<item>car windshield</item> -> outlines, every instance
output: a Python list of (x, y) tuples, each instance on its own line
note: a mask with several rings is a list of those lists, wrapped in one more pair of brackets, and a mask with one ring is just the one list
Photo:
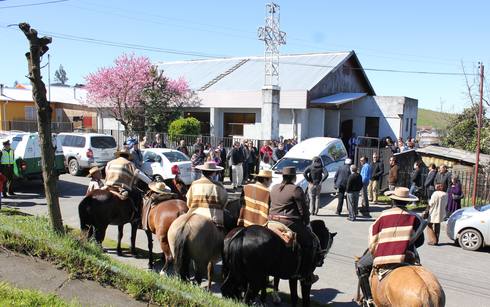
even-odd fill
[(273, 171), (280, 172), (282, 172), (283, 167), (296, 167), (296, 171), (301, 174), (307, 167), (311, 165), (312, 161), (312, 160), (307, 159), (287, 158), (283, 158), (285, 159), (281, 159), (273, 168)]
[(91, 144), (93, 148), (103, 148), (101, 149), (110, 148), (114, 148), (116, 147), (116, 143), (113, 137), (107, 136), (97, 136), (91, 138)]
[(163, 154), (171, 163), (178, 162), (190, 161), (190, 158), (188, 157), (184, 154), (178, 151), (174, 151), (170, 152), (164, 152)]
[(11, 147), (14, 151), (18, 145), (22, 140), (22, 136), (16, 136), (12, 138)]

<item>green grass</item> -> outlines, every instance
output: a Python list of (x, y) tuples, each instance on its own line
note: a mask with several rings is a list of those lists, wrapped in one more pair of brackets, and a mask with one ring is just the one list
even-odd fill
[(39, 306), (62, 307), (75, 307), (82, 306), (74, 300), (70, 302), (66, 302), (57, 296), (53, 294), (46, 294), (36, 290), (20, 289), (12, 286), (4, 282), (0, 282), (0, 306)]
[(240, 306), (240, 304), (230, 300), (222, 299), (192, 284), (183, 282), (177, 278), (161, 276), (153, 272), (147, 272), (119, 262), (104, 254), (100, 247), (93, 242), (81, 240), (77, 234), (69, 229), (65, 235), (59, 235), (51, 230), (48, 219), (43, 217), (28, 216), (17, 211), (3, 209), (0, 213), (0, 245), (11, 250), (45, 259), (68, 271), (75, 278), (80, 278), (94, 280), (106, 285), (110, 285), (127, 293), (134, 298), (160, 305), (171, 306)]
[(418, 110), (417, 123), (417, 127), (424, 126), (430, 126), (435, 129), (442, 130), (446, 129), (449, 122), (451, 118), (456, 115), (449, 113), (439, 112), (431, 110), (419, 108)]

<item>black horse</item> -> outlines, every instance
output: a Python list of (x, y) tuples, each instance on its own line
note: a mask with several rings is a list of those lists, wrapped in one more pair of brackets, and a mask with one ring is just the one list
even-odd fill
[[(265, 302), (266, 288), (268, 276), (275, 276), (277, 285), (280, 279), (289, 279), (292, 305), (296, 305), (298, 300), (297, 289), (297, 272), (300, 262), (300, 246), (288, 247), (281, 238), (269, 229), (258, 225), (254, 225), (244, 228), (240, 227), (233, 230), (225, 237), (223, 256), (223, 273), (224, 279), (221, 289), (224, 297), (241, 298), (241, 293), (245, 292), (244, 302), (249, 303), (261, 292), (261, 300)], [(317, 262), (321, 265), (332, 244), (335, 233), (330, 233), (322, 220), (311, 221), (312, 230), (319, 239), (321, 251), (320, 258)], [(311, 284), (301, 281), (303, 306), (310, 306), (310, 298)]]
[(137, 186), (127, 199), (123, 200), (113, 193), (108, 190), (95, 190), (89, 193), (81, 202), (78, 207), (81, 228), (82, 232), (86, 233), (88, 238), (94, 237), (99, 244), (103, 242), (108, 225), (118, 225), (118, 231), (117, 254), (122, 256), (121, 244), (121, 240), (123, 236), (123, 230), (124, 224), (131, 223), (131, 254), (136, 257), (136, 247), (135, 249), (136, 233), (141, 219), (142, 197), (149, 187), (143, 181), (139, 181)]

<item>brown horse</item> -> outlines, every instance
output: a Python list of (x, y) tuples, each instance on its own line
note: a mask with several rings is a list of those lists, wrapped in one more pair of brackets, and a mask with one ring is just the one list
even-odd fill
[(149, 260), (148, 266), (150, 270), (153, 268), (153, 244), (152, 233), (156, 235), (157, 239), (160, 243), (161, 248), (163, 253), (162, 258), (164, 265), (160, 273), (163, 274), (168, 268), (173, 259), (168, 240), (168, 231), (171, 224), (180, 216), (184, 214), (188, 211), (188, 208), (183, 200), (173, 199), (161, 202), (151, 208), (149, 213), (148, 224), (149, 229), (146, 232), (148, 240)]
[(435, 276), (428, 270), (421, 266), (410, 265), (397, 268), (380, 281), (374, 272), (371, 276), (371, 288), (374, 301), (377, 307), (389, 306), (398, 307), (421, 307), (425, 306), (440, 307), (445, 306), (445, 294), (440, 284)]
[(168, 240), (174, 259), (174, 268), (176, 273), (184, 280), (189, 280), (189, 269), (192, 261), (194, 263), (195, 273), (194, 275), (196, 283), (200, 284), (207, 269), (208, 285), (209, 290), (211, 286), (214, 265), (221, 256), (223, 245), (224, 233), (218, 229), (210, 219), (203, 216), (191, 213), (187, 213), (180, 216), (172, 223), (168, 232)]

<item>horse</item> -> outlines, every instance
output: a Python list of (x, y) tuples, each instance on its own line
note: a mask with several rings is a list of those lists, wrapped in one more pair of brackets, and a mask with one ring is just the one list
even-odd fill
[(168, 231), (171, 224), (180, 216), (184, 214), (188, 211), (188, 207), (184, 201), (179, 199), (173, 199), (169, 200), (163, 201), (151, 207), (148, 218), (148, 230), (145, 231), (148, 239), (149, 261), (148, 265), (149, 269), (153, 269), (153, 241), (152, 234), (156, 234), (157, 238), (159, 242), (163, 253), (162, 258), (164, 265), (160, 273), (161, 274), (166, 272), (173, 259), (168, 240)]
[[(373, 272), (370, 279), (370, 283), (374, 302), (379, 307), (387, 306), (400, 307), (419, 307), (426, 306), (441, 307), (445, 306), (445, 294), (440, 284), (435, 276), (428, 270), (422, 266), (418, 265), (409, 265), (396, 268), (385, 276), (380, 282), (378, 275)], [(368, 306), (364, 299), (359, 299), (360, 293), (358, 293), (358, 301), (363, 306)]]
[[(276, 287), (280, 279), (290, 279), (291, 302), (294, 307), (298, 302), (297, 287), (297, 271), (300, 265), (300, 246), (287, 247), (284, 241), (270, 229), (257, 225), (247, 227), (239, 227), (229, 232), (225, 238), (223, 256), (223, 269), (224, 281), (221, 288), (224, 297), (240, 298), (243, 291), (245, 291), (244, 303), (249, 303), (261, 292), (261, 300), (265, 302), (267, 280), (268, 276), (274, 276)], [(335, 233), (330, 233), (322, 220), (311, 221), (312, 230), (319, 239), (321, 251), (317, 264), (321, 265), (332, 244)], [(309, 306), (310, 298), (311, 284), (301, 281), (303, 306)], [(269, 257), (264, 255), (274, 255)]]
[(201, 283), (202, 277), (207, 271), (208, 283), (208, 290), (211, 286), (214, 265), (221, 256), (223, 245), (224, 233), (216, 227), (216, 225), (208, 218), (197, 214), (187, 213), (178, 217), (171, 225), (168, 231), (168, 240), (174, 259), (174, 270), (179, 275), (182, 280), (188, 280), (190, 276), (189, 269), (192, 260), (195, 270), (194, 279), (197, 284)]
[(123, 200), (112, 192), (103, 188), (89, 192), (80, 203), (78, 207), (79, 216), (82, 233), (86, 233), (88, 238), (95, 237), (96, 242), (100, 244), (103, 242), (108, 225), (118, 225), (117, 255), (122, 256), (121, 243), (123, 235), (123, 230), (124, 224), (131, 223), (131, 254), (136, 257), (136, 246), (135, 248), (136, 234), (141, 217), (142, 195), (149, 187), (143, 182), (139, 181), (141, 188), (135, 187), (135, 191), (131, 192), (129, 197)]

